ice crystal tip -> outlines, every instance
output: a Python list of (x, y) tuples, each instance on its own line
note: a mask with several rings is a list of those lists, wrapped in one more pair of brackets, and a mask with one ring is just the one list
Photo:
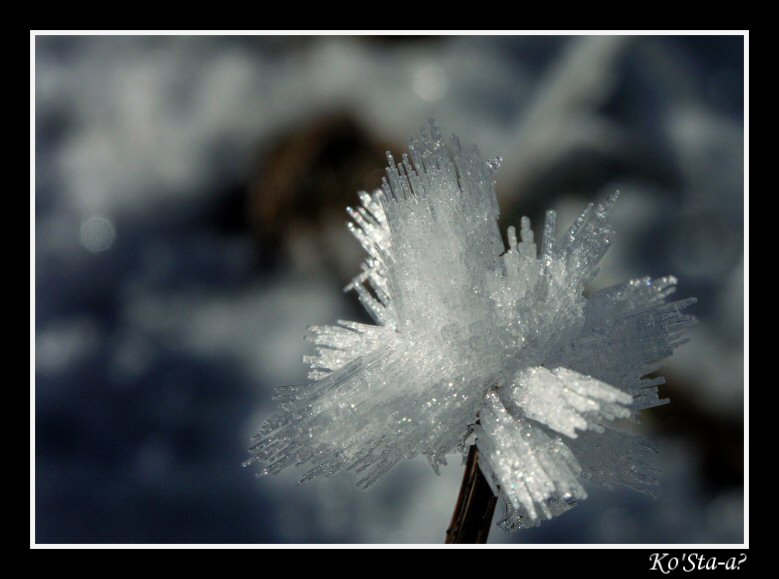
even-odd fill
[(505, 500), (504, 529), (531, 526), (567, 510), (586, 497), (582, 479), (612, 487), (622, 484), (648, 493), (657, 480), (652, 448), (639, 438), (621, 432), (615, 422), (667, 402), (658, 398), (657, 387), (663, 380), (644, 378), (683, 341), (682, 332), (694, 319), (681, 311), (696, 300), (667, 301), (677, 281), (674, 277), (635, 279), (584, 296), (613, 235), (607, 214), (620, 193), (615, 192), (602, 203), (589, 205), (563, 236), (556, 233), (556, 212), (548, 210), (538, 249), (528, 217), (507, 229), (507, 248), (498, 229), (498, 205), (492, 178), (501, 160), (483, 162), (476, 148), (463, 149), (455, 135), (447, 145), (433, 120), (428, 131), (420, 131), (399, 164), (389, 151), (381, 190), (359, 193), (360, 206), (346, 209), (352, 220), (348, 227), (368, 254), (359, 274), (348, 285), (376, 323), (368, 324), (339, 320), (335, 326), (310, 326), (306, 338), (314, 344), (315, 353), (304, 358), (311, 368), (307, 384), (276, 391), (282, 408), (266, 421), (253, 441), (252, 460), (270, 474), (292, 465), (307, 465), (300, 482), (346, 470), (363, 474), (357, 485), (367, 488), (400, 461), (420, 454), (427, 457), (436, 473), (447, 455), (477, 444), (482, 469), (494, 491)]

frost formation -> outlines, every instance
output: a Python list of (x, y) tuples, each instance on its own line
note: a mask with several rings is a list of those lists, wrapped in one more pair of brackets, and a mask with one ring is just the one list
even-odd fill
[(408, 154), (397, 165), (390, 153), (383, 186), (373, 194), (359, 193), (361, 206), (348, 211), (353, 221), (348, 227), (369, 255), (347, 290), (355, 290), (375, 325), (339, 320), (336, 325), (308, 328), (317, 353), (303, 358), (311, 367), (306, 385), (277, 388), (280, 410), (266, 421), (254, 439), (249, 463), (261, 463), (263, 473), (276, 473), (291, 465), (308, 465), (303, 481), (349, 469), (362, 474), (357, 484), (366, 488), (401, 460), (424, 454), (437, 472), (446, 455), (477, 444), (483, 473), (505, 506), (504, 529), (533, 526), (568, 509), (586, 497), (581, 478), (608, 486), (625, 485), (650, 494), (657, 477), (651, 459), (656, 450), (644, 440), (611, 427), (612, 420), (634, 418), (641, 410), (669, 402), (658, 398), (657, 388), (663, 378), (644, 378), (683, 341), (682, 332), (694, 320), (681, 311), (695, 299), (666, 302), (677, 281), (672, 277), (635, 279), (584, 297), (584, 291), (611, 242), (613, 232), (606, 218), (616, 194), (602, 204), (588, 206), (562, 238), (556, 235), (555, 213), (548, 210), (539, 249), (527, 218), (522, 217), (519, 240), (514, 227), (508, 227), (506, 248), (497, 225), (499, 212), (493, 178), (500, 161), (483, 162), (476, 147), (465, 151), (454, 135), (447, 147), (433, 121), (429, 131), (411, 140)]

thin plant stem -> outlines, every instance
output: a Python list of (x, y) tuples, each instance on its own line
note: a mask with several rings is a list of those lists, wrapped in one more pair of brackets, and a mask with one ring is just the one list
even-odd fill
[(479, 457), (476, 445), (471, 445), (469, 452), (461, 486), (451, 521), (446, 533), (445, 543), (486, 543), (490, 532), (492, 519), (498, 499), (493, 493), (479, 466)]

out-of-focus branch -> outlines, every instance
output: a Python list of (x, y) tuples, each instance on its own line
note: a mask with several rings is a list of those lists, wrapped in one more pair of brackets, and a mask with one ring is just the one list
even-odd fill
[(493, 493), (479, 466), (478, 451), (476, 445), (471, 445), (460, 490), (451, 521), (446, 533), (446, 543), (486, 543), (490, 531), (492, 519), (498, 498)]

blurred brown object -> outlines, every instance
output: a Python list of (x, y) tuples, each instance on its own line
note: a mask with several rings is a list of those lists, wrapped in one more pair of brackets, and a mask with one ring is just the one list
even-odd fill
[(694, 390), (681, 379), (665, 371), (666, 385), (662, 386), (662, 394), (671, 399), (671, 404), (663, 407), (662, 412), (648, 413), (646, 419), (658, 435), (669, 436), (694, 444), (696, 448), (694, 455), (700, 459), (701, 481), (709, 491), (715, 493), (727, 489), (742, 487), (744, 483), (744, 424), (740, 418), (714, 415), (704, 407), (690, 393)]
[[(357, 192), (361, 190), (372, 191), (380, 185), (387, 150), (397, 149), (392, 144), (371, 134), (349, 113), (335, 112), (318, 118), (280, 136), (260, 162), (250, 185), (248, 207), (250, 228), (262, 256), (280, 250), (292, 253), (293, 262), (301, 254), (297, 246), (302, 238), (320, 239), (315, 249), (308, 247), (302, 253), (313, 252), (331, 263), (339, 271), (347, 268), (349, 277), (357, 272), (359, 265), (358, 253), (345, 257), (338, 254), (342, 242), (350, 239), (344, 223), (348, 220), (345, 209), (357, 203)], [(357, 241), (348, 241), (358, 251)], [(330, 233), (336, 226), (341, 233)]]

